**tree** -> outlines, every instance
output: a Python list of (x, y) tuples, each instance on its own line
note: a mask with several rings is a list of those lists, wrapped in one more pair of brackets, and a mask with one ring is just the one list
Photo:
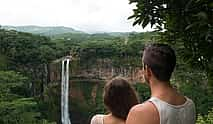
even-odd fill
[(133, 9), (134, 14), (128, 18), (130, 19), (133, 18), (135, 19), (133, 25), (142, 25), (143, 28), (150, 24), (151, 24), (151, 27), (155, 27), (157, 31), (162, 31), (162, 41), (169, 43), (176, 46), (178, 52), (184, 60), (186, 62), (194, 67), (199, 68), (205, 71), (208, 78), (208, 84), (213, 87), (213, 67), (211, 63), (213, 62), (213, 0), (130, 0), (130, 4), (135, 3), (136, 5), (136, 9)]
[(5, 56), (8, 60), (9, 64), (10, 65), (8, 69), (11, 69), (16, 70), (21, 72), (27, 76), (31, 79), (32, 87), (32, 94), (35, 95), (35, 90), (36, 92), (35, 86), (40, 84), (41, 88), (40, 92), (38, 92), (38, 94), (42, 93), (44, 88), (44, 85), (49, 82), (47, 82), (47, 67), (50, 62), (55, 59), (55, 52), (54, 54), (55, 44), (52, 42), (50, 42), (50, 39), (46, 37), (37, 35), (33, 35), (33, 34), (14, 31), (9, 31), (1, 29), (0, 30), (0, 53)]

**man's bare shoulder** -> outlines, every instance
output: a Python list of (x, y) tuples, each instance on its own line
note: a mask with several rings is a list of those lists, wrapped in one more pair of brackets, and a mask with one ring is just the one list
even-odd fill
[(155, 107), (152, 103), (147, 101), (148, 102), (145, 102), (141, 104), (136, 105), (131, 108), (130, 112), (135, 112), (139, 114), (141, 113), (142, 114), (145, 112), (152, 112), (155, 108)]
[(126, 124), (134, 124), (132, 123), (137, 124), (158, 124), (159, 120), (158, 121), (159, 117), (158, 112), (154, 105), (150, 102), (147, 101), (147, 102), (133, 106), (130, 111), (127, 118)]

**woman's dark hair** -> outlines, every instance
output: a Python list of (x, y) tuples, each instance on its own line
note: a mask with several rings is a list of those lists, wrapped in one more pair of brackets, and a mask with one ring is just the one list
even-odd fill
[(176, 56), (174, 51), (169, 45), (165, 44), (154, 43), (156, 44), (151, 44), (146, 47), (145, 48), (143, 55), (143, 60), (144, 64), (148, 66), (150, 68), (157, 79), (163, 81), (169, 81), (171, 77), (171, 75), (175, 67), (176, 63)]
[(131, 107), (139, 103), (139, 101), (136, 93), (134, 89), (128, 81), (122, 78), (118, 77), (115, 78), (111, 80), (112, 81), (107, 82), (104, 88), (103, 99), (104, 97), (104, 103), (107, 108), (112, 114), (114, 116), (121, 119), (126, 120), (128, 114)]

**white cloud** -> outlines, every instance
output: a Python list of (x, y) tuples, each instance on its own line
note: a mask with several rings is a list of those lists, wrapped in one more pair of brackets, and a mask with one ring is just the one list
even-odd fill
[(132, 15), (132, 6), (128, 4), (129, 0), (0, 0), (1, 5), (0, 6), (0, 25), (29, 25), (52, 26), (66, 26), (89, 32), (105, 31), (123, 31), (121, 32), (130, 31), (142, 31), (142, 28), (138, 26), (136, 27), (132, 27), (132, 20), (127, 20), (128, 16)]

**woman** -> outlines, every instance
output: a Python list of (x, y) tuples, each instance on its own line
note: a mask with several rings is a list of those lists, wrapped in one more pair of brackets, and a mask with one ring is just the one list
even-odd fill
[(124, 124), (130, 109), (131, 109), (131, 107), (139, 103), (139, 101), (136, 93), (134, 89), (129, 82), (122, 78), (118, 77), (117, 77), (106, 83), (105, 87), (104, 88), (103, 98), (105, 107), (106, 107), (109, 112), (108, 114), (104, 115), (98, 114), (94, 116), (93, 117), (91, 120), (91, 124)]

